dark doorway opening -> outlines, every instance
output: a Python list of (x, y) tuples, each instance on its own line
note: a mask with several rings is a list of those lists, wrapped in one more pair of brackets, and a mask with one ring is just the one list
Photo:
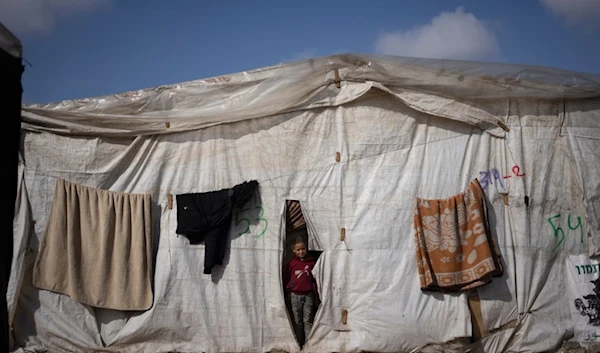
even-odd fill
[[(286, 200), (286, 209), (285, 246), (283, 254), (282, 272), (285, 297), (285, 302), (294, 332), (301, 348), (311, 334), (305, 334), (304, 329), (304, 325), (297, 325), (292, 307), (291, 291), (288, 287), (291, 277), (289, 267), (290, 263), (295, 257), (293, 247), (298, 238), (302, 238), (307, 249), (307, 253), (306, 258), (312, 258), (316, 262), (321, 254), (321, 252), (310, 248), (309, 234), (307, 230), (306, 222), (299, 200)], [(314, 322), (315, 314), (321, 302), (317, 291), (314, 291), (313, 296), (314, 299), (310, 317), (310, 323)]]

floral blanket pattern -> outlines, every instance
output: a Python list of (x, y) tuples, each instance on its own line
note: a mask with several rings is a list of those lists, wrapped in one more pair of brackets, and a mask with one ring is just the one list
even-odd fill
[(486, 284), (494, 277), (502, 275), (503, 270), (499, 257), (499, 252), (493, 241), (488, 220), (487, 208), (483, 191), (479, 182), (475, 179), (470, 184), (468, 188), (460, 193), (447, 199), (433, 200), (417, 199), (414, 218), (416, 253), (419, 277), (422, 290), (456, 291), (466, 290)]

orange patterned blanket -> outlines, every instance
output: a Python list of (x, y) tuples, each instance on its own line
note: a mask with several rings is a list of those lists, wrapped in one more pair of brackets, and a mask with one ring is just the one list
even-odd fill
[(502, 276), (503, 268), (499, 259), (499, 252), (493, 241), (487, 215), (487, 208), (484, 194), (479, 182), (475, 179), (470, 184), (468, 188), (460, 193), (447, 199), (433, 200), (417, 199), (414, 219), (416, 251), (421, 290), (459, 291), (474, 288), (489, 282), (493, 277)]

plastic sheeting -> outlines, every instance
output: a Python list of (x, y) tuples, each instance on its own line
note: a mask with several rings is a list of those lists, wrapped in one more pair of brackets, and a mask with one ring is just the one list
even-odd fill
[[(374, 86), (396, 92), (397, 97), (417, 110), (471, 123), (481, 122), (484, 129), (498, 129), (496, 123), (506, 116), (507, 109), (498, 109), (501, 104), (489, 100), (513, 98), (587, 98), (600, 96), (600, 76), (541, 67), (442, 60), (346, 54), (296, 62), (235, 74), (107, 96), (42, 105), (31, 105), (24, 107), (23, 118), (26, 127), (32, 130), (71, 134), (102, 136), (136, 136), (188, 131), (218, 124), (268, 116), (299, 110), (341, 105), (367, 92)], [(334, 81), (341, 81), (341, 91), (335, 88)], [(444, 115), (435, 113), (440, 109)]]
[[(15, 254), (20, 254), (11, 281), (9, 297), (14, 316), (14, 336), (18, 346), (28, 350), (118, 352), (226, 352), (299, 351), (284, 304), (281, 265), (285, 236), (284, 206), (287, 198), (301, 201), (312, 249), (323, 251), (314, 270), (322, 302), (304, 352), (393, 352), (465, 350), (465, 345), (455, 343), (473, 334), (466, 294), (423, 293), (419, 289), (412, 226), (414, 198), (444, 198), (462, 191), (474, 177), (480, 180), (490, 203), (491, 222), (505, 265), (505, 275), (478, 289), (485, 332), (493, 332), (472, 346), (485, 352), (552, 351), (574, 336), (564, 269), (567, 255), (593, 255), (600, 241), (594, 209), (588, 206), (600, 199), (599, 156), (591, 152), (600, 135), (600, 82), (596, 76), (512, 66), (344, 55), (307, 61), (235, 75), (119, 95), (24, 108), (21, 191), (15, 219)], [(31, 270), (50, 209), (56, 178), (114, 191), (152, 194), (156, 246), (154, 307), (143, 313), (128, 313), (90, 308), (64, 296), (32, 287)], [(210, 275), (202, 274), (204, 248), (176, 234), (176, 204), (168, 208), (168, 195), (223, 189), (253, 179), (260, 182), (260, 191), (242, 216), (251, 222), (249, 233), (244, 233), (246, 223), (233, 220), (226, 265)], [(342, 81), (338, 90), (332, 67), (336, 66)], [(496, 83), (480, 77), (491, 70)], [(342, 310), (348, 311), (347, 324), (342, 324)], [(340, 241), (340, 229), (345, 227), (345, 240)], [(501, 83), (512, 77), (521, 83)]]

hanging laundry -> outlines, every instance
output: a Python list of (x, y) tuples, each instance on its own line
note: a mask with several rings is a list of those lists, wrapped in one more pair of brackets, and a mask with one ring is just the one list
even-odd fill
[(186, 236), (191, 244), (205, 243), (204, 274), (210, 274), (214, 265), (222, 265), (227, 243), (233, 210), (240, 208), (252, 198), (258, 185), (257, 181), (252, 180), (235, 186), (230, 189), (225, 189), (203, 193), (180, 194), (176, 196), (177, 206), (177, 226), (176, 233)]
[(422, 290), (459, 291), (474, 288), (489, 282), (492, 278), (503, 275), (503, 268), (499, 258), (499, 252), (492, 238), (490, 226), (488, 222), (488, 213), (484, 193), (479, 183), (475, 178), (467, 189), (456, 195), (446, 199), (435, 200), (417, 199), (414, 220), (417, 265)]
[(54, 197), (45, 233), (33, 270), (33, 284), (39, 288), (65, 294), (77, 301), (94, 307), (120, 310), (135, 311), (148, 310), (152, 305), (153, 300), (152, 285), (152, 233), (151, 198), (150, 194), (130, 194), (96, 189), (57, 179)]

